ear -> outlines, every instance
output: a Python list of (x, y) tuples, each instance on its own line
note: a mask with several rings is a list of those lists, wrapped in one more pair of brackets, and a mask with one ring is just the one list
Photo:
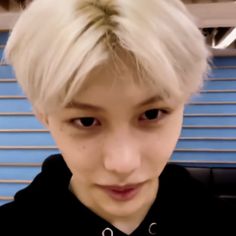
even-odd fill
[(34, 114), (36, 117), (40, 122), (41, 123), (42, 123), (45, 128), (48, 128), (48, 115), (44, 112), (37, 110), (32, 111), (34, 112)]

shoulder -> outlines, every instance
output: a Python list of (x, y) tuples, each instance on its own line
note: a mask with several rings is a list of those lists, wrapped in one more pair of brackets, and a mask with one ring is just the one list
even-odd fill
[(53, 155), (46, 158), (42, 165), (41, 171), (26, 188), (22, 189), (15, 194), (13, 201), (4, 205), (0, 207), (0, 218), (4, 213), (5, 217), (8, 213), (13, 215), (22, 214), (26, 214), (33, 211), (39, 210), (50, 202), (50, 199), (56, 199), (55, 197), (60, 189), (68, 183), (70, 178), (70, 172), (64, 162), (62, 156), (58, 154), (59, 155)]
[(206, 234), (215, 232), (216, 233), (227, 230), (230, 226), (226, 220), (226, 215), (224, 214), (224, 210), (221, 203), (217, 197), (213, 194), (212, 189), (197, 178), (190, 172), (188, 168), (178, 165), (172, 164), (168, 164), (163, 171), (160, 177), (160, 186), (158, 196), (159, 203), (162, 205), (163, 218), (166, 218), (167, 228), (171, 220), (172, 224), (183, 229), (189, 230), (194, 227), (198, 233)]
[[(16, 227), (18, 228), (20, 232), (29, 235), (29, 229), (32, 227), (37, 228), (37, 232), (46, 230), (54, 229), (63, 224), (59, 223), (61, 220), (61, 214), (64, 210), (68, 188), (68, 184), (71, 174), (64, 161), (61, 155), (53, 155), (47, 158), (46, 158), (42, 165), (41, 171), (27, 187), (17, 192), (14, 197), (13, 201), (0, 207), (0, 214), (1, 232), (6, 230), (9, 235), (14, 232)], [(30, 227), (22, 227), (27, 223)], [(12, 227), (12, 225), (16, 226)]]
[(175, 190), (177, 188), (185, 188), (188, 184), (189, 186), (189, 187), (197, 184), (198, 186), (199, 184), (199, 182), (191, 176), (188, 170), (184, 167), (179, 165), (173, 164), (167, 164), (164, 169), (160, 176), (160, 184), (169, 188)]
[(181, 200), (181, 202), (185, 202), (186, 204), (194, 202), (195, 205), (205, 203), (214, 199), (214, 197), (211, 192), (211, 189), (204, 184), (192, 175), (186, 167), (174, 164), (167, 164), (162, 173), (160, 177), (160, 192), (166, 195), (171, 198)]

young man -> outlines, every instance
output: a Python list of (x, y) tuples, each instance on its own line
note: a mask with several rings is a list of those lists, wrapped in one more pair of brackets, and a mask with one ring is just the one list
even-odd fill
[(219, 215), (212, 199), (197, 182), (191, 179), (187, 172), (180, 167), (167, 164), (180, 134), (182, 123), (184, 106), (192, 94), (196, 93), (201, 86), (208, 66), (208, 51), (203, 37), (182, 3), (175, 0), (36, 0), (23, 13), (14, 28), (6, 47), (6, 57), (13, 67), (17, 78), (25, 93), (32, 104), (36, 115), (52, 135), (61, 153), (47, 158), (42, 167), (42, 171), (29, 186), (16, 194), (14, 201), (0, 208), (1, 226), (2, 230), (8, 223), (19, 225), (18, 232), (27, 233), (27, 224), (42, 232), (53, 232), (53, 235), (63, 230), (69, 235), (73, 232), (83, 235), (169, 235), (173, 230), (176, 235), (192, 235), (199, 233), (213, 232), (217, 225), (213, 226)]

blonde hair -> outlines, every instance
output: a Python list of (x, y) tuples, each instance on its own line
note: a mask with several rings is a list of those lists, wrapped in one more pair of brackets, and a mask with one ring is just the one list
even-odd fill
[(17, 78), (25, 93), (35, 107), (45, 110), (54, 101), (59, 105), (66, 105), (72, 100), (89, 74), (97, 67), (104, 64), (111, 58), (119, 63), (123, 60), (117, 51), (122, 50), (133, 59), (141, 79), (151, 82), (161, 92), (179, 99), (187, 99), (201, 87), (208, 65), (208, 51), (203, 36), (183, 4), (177, 0), (70, 0), (35, 0), (21, 15), (12, 32), (6, 46), (5, 53), (7, 61), (12, 64)]

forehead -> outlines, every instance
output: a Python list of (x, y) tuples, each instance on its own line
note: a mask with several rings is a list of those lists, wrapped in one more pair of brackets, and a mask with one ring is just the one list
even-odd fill
[(149, 94), (158, 93), (158, 92), (155, 86), (151, 81), (151, 78), (148, 82), (148, 78), (142, 78), (142, 75), (133, 64), (117, 64), (110, 62), (96, 68), (91, 72), (83, 83), (78, 92), (77, 95), (81, 95), (85, 94), (89, 96), (99, 92), (108, 94), (112, 95), (114, 93), (120, 93), (124, 95), (129, 96), (140, 94)]
[(84, 101), (94, 100), (100, 96), (104, 99), (105, 102), (115, 95), (117, 99), (121, 99), (123, 97), (134, 99), (140, 97), (144, 98), (158, 95), (163, 100), (174, 100), (179, 101), (179, 99), (176, 95), (176, 91), (172, 90), (174, 86), (170, 85), (171, 78), (169, 81), (168, 72), (165, 68), (160, 67), (157, 73), (150, 69), (138, 63), (137, 59), (131, 54), (127, 52), (120, 52), (105, 59), (102, 63), (95, 67), (81, 80), (81, 73), (75, 74), (73, 81), (76, 83), (68, 84), (69, 93), (65, 92), (65, 96), (61, 96), (61, 103), (62, 107), (65, 107), (75, 100), (83, 98)]
[[(86, 80), (80, 90), (72, 99), (66, 106), (66, 108), (76, 108), (84, 110), (93, 110), (95, 111), (98, 106), (103, 108), (98, 110), (108, 110), (123, 111), (126, 109), (134, 109), (140, 107), (150, 104), (158, 102), (159, 105), (172, 106), (177, 103), (174, 99), (170, 99), (159, 92), (157, 88), (150, 83), (141, 82), (135, 77), (137, 72), (128, 68), (124, 70), (119, 70), (118, 73), (111, 69), (111, 67), (100, 67), (93, 71), (90, 75)], [(127, 114), (129, 111), (127, 110)]]
[[(70, 108), (75, 101), (80, 103), (93, 104), (108, 106), (112, 104), (125, 104), (135, 106), (134, 104), (140, 103), (145, 100), (152, 97), (158, 97), (160, 101), (170, 100), (168, 94), (161, 86), (157, 86), (158, 82), (153, 81), (152, 79), (145, 75), (145, 73), (139, 69), (135, 62), (131, 60), (123, 61), (108, 60), (96, 67), (86, 76), (77, 88), (74, 88), (74, 92), (69, 95), (66, 91), (65, 94), (60, 94), (59, 97), (58, 103), (53, 106), (57, 112), (58, 108)], [(66, 95), (69, 99), (65, 100)], [(69, 83), (69, 90), (71, 86)], [(75, 78), (76, 81), (76, 75)]]

